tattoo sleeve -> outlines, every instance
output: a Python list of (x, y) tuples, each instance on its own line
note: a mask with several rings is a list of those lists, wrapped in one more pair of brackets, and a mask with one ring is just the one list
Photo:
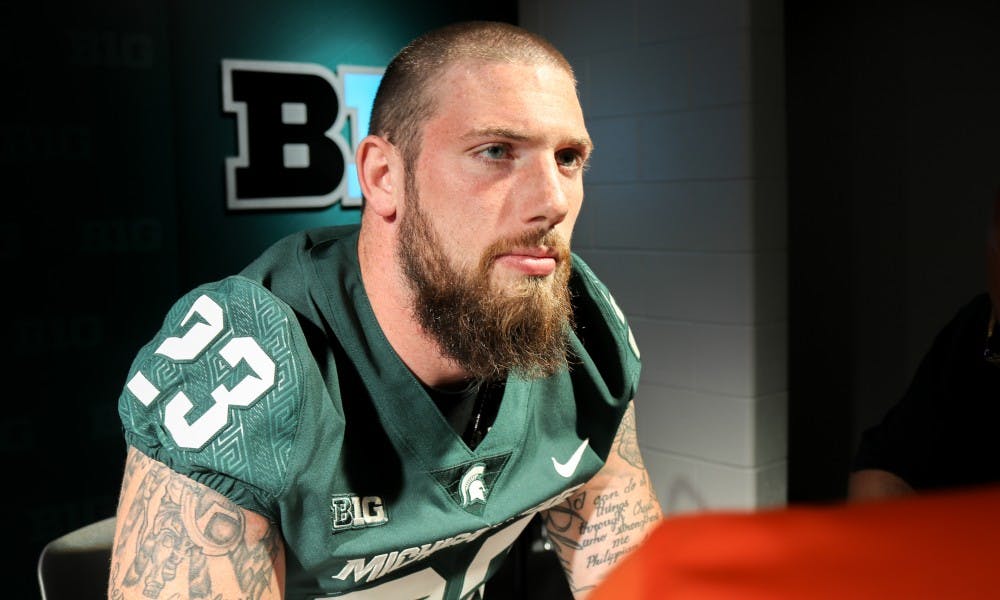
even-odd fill
[(112, 560), (109, 597), (113, 599), (134, 597), (171, 599), (176, 598), (257, 600), (282, 597), (279, 585), (284, 573), (276, 572), (275, 564), (282, 565), (282, 545), (276, 526), (236, 505), (218, 493), (179, 474), (130, 448), (118, 513), (118, 527)]
[(637, 546), (662, 518), (661, 509), (642, 461), (636, 437), (634, 408), (630, 406), (623, 417), (604, 468), (576, 494), (563, 503), (548, 510), (543, 519), (550, 542), (566, 573), (570, 588), (576, 597), (583, 597), (601, 581), (608, 571)]
[(636, 432), (636, 423), (634, 407), (630, 407), (623, 416), (620, 426), (613, 444), (619, 456), (624, 459), (627, 463), (636, 469), (643, 469), (644, 467), (641, 457)]

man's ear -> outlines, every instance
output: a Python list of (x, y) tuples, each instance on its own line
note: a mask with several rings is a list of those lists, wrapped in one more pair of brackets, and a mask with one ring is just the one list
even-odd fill
[(366, 210), (371, 210), (384, 219), (394, 219), (398, 208), (397, 204), (402, 196), (404, 179), (403, 163), (395, 146), (380, 136), (368, 135), (359, 143), (356, 155), (356, 162), (359, 181), (365, 200)]

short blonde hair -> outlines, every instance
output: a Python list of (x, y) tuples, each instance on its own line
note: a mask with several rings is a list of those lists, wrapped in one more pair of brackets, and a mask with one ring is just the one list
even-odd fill
[(564, 70), (573, 78), (572, 67), (562, 53), (543, 37), (509, 23), (486, 21), (471, 21), (451, 24), (425, 33), (411, 42), (396, 55), (386, 69), (375, 98), (370, 123), (370, 133), (380, 136), (398, 147), (409, 170), (415, 163), (420, 151), (421, 126), (436, 112), (435, 97), (431, 90), (444, 71), (458, 60), (467, 59), (486, 61), (551, 65)]

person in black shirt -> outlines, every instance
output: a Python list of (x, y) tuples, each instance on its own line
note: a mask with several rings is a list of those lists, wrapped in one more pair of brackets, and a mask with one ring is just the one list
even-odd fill
[(987, 290), (971, 299), (936, 336), (930, 349), (923, 358), (905, 394), (887, 413), (881, 422), (865, 431), (851, 468), (848, 487), (848, 500), (857, 500), (896, 496), (927, 490), (981, 485), (1000, 481), (1000, 434), (1000, 329), (995, 325), (1000, 305), (1000, 197), (998, 193), (989, 230), (987, 248)]

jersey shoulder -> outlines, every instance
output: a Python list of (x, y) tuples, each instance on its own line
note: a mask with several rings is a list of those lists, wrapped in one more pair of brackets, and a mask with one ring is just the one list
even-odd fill
[(218, 491), (240, 505), (273, 518), (275, 501), (283, 489), (307, 385), (303, 367), (308, 350), (291, 309), (260, 284), (238, 275), (194, 289), (175, 303), (155, 337), (137, 353), (119, 400), (119, 412), (128, 443), (171, 468)]
[(633, 397), (637, 386), (641, 368), (640, 351), (624, 313), (618, 305), (609, 289), (579, 256), (573, 254), (573, 274), (570, 281), (574, 309), (575, 335), (572, 342), (574, 351), (586, 370), (592, 372), (607, 388), (607, 392), (618, 401), (627, 401)]

